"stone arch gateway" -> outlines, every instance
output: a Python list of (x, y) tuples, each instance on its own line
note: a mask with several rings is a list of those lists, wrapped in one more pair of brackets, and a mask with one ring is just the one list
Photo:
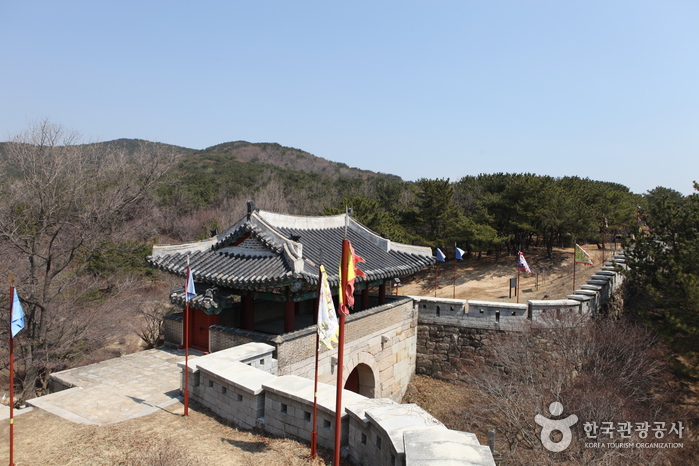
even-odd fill
[(376, 389), (378, 380), (380, 382), (380, 376), (377, 363), (375, 357), (369, 353), (361, 352), (352, 355), (349, 361), (343, 366), (343, 378), (344, 388), (369, 398), (375, 398), (378, 392)]

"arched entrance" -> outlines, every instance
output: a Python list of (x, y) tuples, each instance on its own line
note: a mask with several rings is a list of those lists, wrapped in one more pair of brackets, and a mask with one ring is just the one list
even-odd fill
[(352, 371), (347, 378), (345, 384), (344, 388), (369, 398), (373, 398), (375, 393), (375, 381), (374, 374), (370, 366), (366, 364), (359, 363)]

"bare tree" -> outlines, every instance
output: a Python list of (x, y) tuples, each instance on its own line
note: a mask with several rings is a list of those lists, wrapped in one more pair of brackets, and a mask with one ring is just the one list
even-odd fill
[[(629, 422), (680, 421), (684, 413), (677, 412), (671, 403), (674, 399), (668, 385), (669, 373), (663, 349), (652, 335), (641, 327), (630, 322), (605, 320), (591, 321), (572, 315), (562, 315), (559, 320), (554, 318), (529, 325), (518, 332), (504, 332), (492, 336), (490, 355), (486, 362), (472, 371), (469, 385), (480, 392), (483, 403), (463, 408), (462, 415), (480, 424), (494, 426), (505, 445), (498, 453), (507, 464), (634, 464), (642, 462), (649, 464), (662, 464), (678, 452), (636, 449), (592, 449), (584, 447), (585, 442), (594, 442), (584, 430), (584, 423)], [(536, 425), (534, 417), (537, 413), (549, 417), (548, 405), (554, 401), (560, 401), (565, 409), (563, 417), (574, 412), (580, 421), (573, 428), (574, 442), (563, 452), (553, 454), (543, 449), (540, 439), (541, 428)]]
[(142, 319), (140, 326), (137, 330), (137, 334), (146, 345), (148, 349), (157, 347), (161, 345), (164, 337), (163, 320), (165, 316), (173, 311), (171, 307), (164, 305), (160, 302), (147, 301), (141, 304), (138, 309), (138, 314)]
[(64, 360), (84, 343), (85, 332), (96, 317), (93, 312), (95, 302), (102, 303), (109, 298), (109, 289), (101, 292), (101, 278), (84, 273), (90, 258), (106, 240), (115, 240), (117, 234), (172, 163), (174, 156), (163, 146), (153, 144), (132, 150), (113, 145), (79, 144), (79, 134), (45, 119), (30, 125), (28, 129), (4, 145), (0, 209), (0, 240), (3, 249), (14, 259), (12, 266), (19, 279), (17, 287), (26, 315), (26, 327), (18, 338), (25, 383), (20, 398), (30, 397), (36, 386), (44, 386), (56, 360)]

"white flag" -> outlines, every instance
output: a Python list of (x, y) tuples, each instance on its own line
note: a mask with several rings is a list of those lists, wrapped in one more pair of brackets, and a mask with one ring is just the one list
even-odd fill
[(332, 349), (332, 342), (338, 343), (339, 325), (329, 285), (324, 268), (321, 264), (319, 272), (321, 283), (319, 300), (317, 324), (318, 328), (319, 340), (330, 349)]

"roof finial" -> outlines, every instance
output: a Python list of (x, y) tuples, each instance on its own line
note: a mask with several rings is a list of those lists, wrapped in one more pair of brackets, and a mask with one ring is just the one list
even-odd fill
[(345, 221), (345, 225), (344, 238), (347, 239), (347, 235), (349, 219), (350, 211), (349, 207), (346, 204)]
[(247, 219), (250, 220), (251, 216), (255, 209), (255, 205), (253, 201), (254, 200), (248, 200), (247, 203)]

